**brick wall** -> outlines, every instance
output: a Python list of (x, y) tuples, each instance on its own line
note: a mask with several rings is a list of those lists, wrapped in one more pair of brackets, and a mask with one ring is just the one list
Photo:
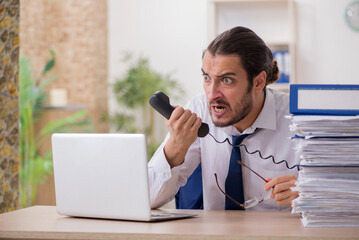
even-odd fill
[[(49, 86), (47, 91), (53, 88), (59, 88), (66, 89), (68, 97), (67, 101), (69, 105), (86, 105), (93, 119), (97, 132), (108, 132), (108, 125), (100, 121), (101, 114), (108, 109), (107, 91), (108, 87), (107, 78), (107, 0), (26, 0), (21, 2), (20, 11), (21, 11), (20, 26), (21, 45), (20, 54), (25, 55), (31, 62), (35, 77), (40, 75), (46, 61), (50, 59), (49, 49), (53, 49), (56, 55), (56, 64), (52, 71), (57, 77)], [(55, 205), (55, 199), (53, 177), (51, 176), (44, 184), (39, 184), (35, 204)], [(37, 126), (38, 130), (49, 122), (72, 114), (75, 110), (57, 109), (50, 109), (45, 111)], [(50, 148), (50, 138), (42, 145), (41, 150), (44, 152)]]
[(49, 89), (54, 88), (63, 88), (68, 91), (68, 104), (85, 104), (93, 117), (98, 132), (108, 132), (108, 126), (100, 121), (101, 113), (107, 109), (107, 1), (99, 0), (32, 0), (30, 1), (22, 1), (21, 6), (21, 16), (20, 25), (21, 45), (20, 54), (26, 55), (31, 61), (35, 76), (38, 76), (47, 60), (50, 58), (49, 49), (53, 49), (56, 54), (56, 64), (53, 71), (57, 76), (56, 80), (50, 84)]

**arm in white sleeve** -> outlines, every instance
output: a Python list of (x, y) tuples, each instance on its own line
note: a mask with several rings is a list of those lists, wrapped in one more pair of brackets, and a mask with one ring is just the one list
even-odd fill
[[(201, 160), (200, 143), (200, 138), (197, 139), (190, 147), (186, 154), (184, 162), (182, 164), (171, 169), (170, 165), (169, 165), (164, 153), (164, 147), (169, 138), (169, 133), (164, 141), (153, 156), (148, 165), (149, 180), (150, 186), (150, 191), (151, 207), (156, 208), (160, 207), (164, 204), (172, 200), (175, 196), (180, 187), (186, 184), (188, 178), (198, 166)], [(185, 107), (200, 116), (202, 115), (202, 111), (201, 107), (204, 107), (196, 100), (192, 99)]]
[(171, 169), (171, 168), (166, 159), (163, 149), (169, 137), (168, 134), (165, 140), (157, 150), (148, 164), (148, 167), (150, 190), (151, 208), (156, 208), (160, 207), (164, 204), (172, 200), (180, 187), (184, 185), (189, 177), (197, 167), (200, 161), (199, 138), (194, 142), (189, 149), (185, 158), (184, 163)]

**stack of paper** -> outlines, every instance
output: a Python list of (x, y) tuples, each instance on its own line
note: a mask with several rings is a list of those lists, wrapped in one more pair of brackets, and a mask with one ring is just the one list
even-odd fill
[(359, 116), (340, 116), (318, 115), (295, 115), (292, 118), (292, 124), (290, 127), (291, 130), (295, 132), (296, 135), (301, 136), (307, 137), (314, 136), (321, 137), (330, 136), (334, 137), (349, 136), (359, 136)]
[(290, 127), (295, 134), (294, 140), (297, 142), (297, 149), (300, 155), (300, 170), (298, 178), (297, 185), (299, 192), (299, 197), (292, 201), (292, 212), (302, 214), (302, 222), (305, 227), (359, 227), (359, 116), (321, 116), (309, 115), (307, 116), (295, 115), (291, 117), (292, 123)]

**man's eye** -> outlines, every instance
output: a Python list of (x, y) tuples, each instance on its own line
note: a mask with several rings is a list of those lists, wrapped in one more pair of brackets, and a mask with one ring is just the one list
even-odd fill
[(232, 83), (232, 79), (228, 78), (225, 78), (221, 81), (225, 84), (231, 84)]
[(205, 81), (209, 81), (210, 79), (208, 75), (203, 75), (204, 82)]

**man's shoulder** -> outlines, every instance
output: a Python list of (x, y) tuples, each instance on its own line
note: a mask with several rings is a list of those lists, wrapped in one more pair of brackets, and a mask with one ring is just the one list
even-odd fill
[(289, 104), (289, 94), (285, 92), (278, 90), (270, 88), (267, 89), (272, 93), (272, 94), (277, 105), (286, 106), (290, 105)]
[(206, 120), (209, 115), (207, 104), (207, 99), (205, 94), (203, 93), (202, 93), (195, 96), (187, 103), (185, 108), (189, 109), (193, 112), (195, 112), (198, 116), (202, 118), (202, 120)]
[(201, 102), (205, 103), (206, 101), (206, 95), (204, 93), (200, 93), (198, 94), (193, 97), (192, 98), (190, 101), (200, 102), (203, 103)]
[(271, 93), (272, 93), (276, 100), (278, 99), (279, 100), (283, 100), (287, 102), (288, 102), (289, 98), (289, 94), (287, 93), (276, 89), (268, 88)]
[(273, 96), (275, 101), (275, 105), (277, 110), (281, 110), (285, 112), (285, 113), (289, 113), (289, 94), (285, 92), (274, 89), (270, 89), (269, 87), (269, 90)]
[(186, 105), (187, 108), (194, 110), (196, 109), (205, 107), (207, 103), (206, 97), (204, 93), (201, 93), (191, 98), (191, 99)]

